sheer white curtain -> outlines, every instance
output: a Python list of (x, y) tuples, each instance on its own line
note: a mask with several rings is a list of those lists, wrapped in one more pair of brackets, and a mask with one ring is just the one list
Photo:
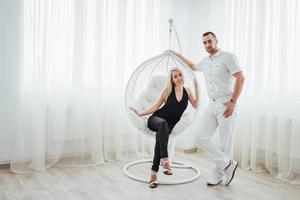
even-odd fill
[(246, 82), (244, 91), (240, 101), (239, 110), (239, 114), (236, 131), (235, 150), (235, 156), (243, 167), (256, 171), (268, 171), (278, 178), (295, 183), (300, 184), (300, 148), (298, 144), (300, 140), (300, 81), (299, 77), (300, 71), (300, 62), (299, 58), (300, 54), (300, 2), (296, 0), (247, 0), (243, 1), (235, 0), (227, 0), (226, 4), (224, 44), (225, 49), (236, 53), (246, 75)]
[(168, 19), (172, 13), (173, 1), (145, 0), (90, 0), (86, 1), (76, 0), (24, 0), (23, 7), (23, 50), (22, 70), (17, 72), (21, 80), (18, 94), (18, 130), (11, 166), (12, 171), (22, 173), (37, 171), (42, 171), (55, 164), (101, 164), (104, 160), (127, 159), (137, 156), (152, 153), (152, 141), (144, 136), (135, 129), (126, 116), (124, 106), (124, 91), (128, 78), (140, 62), (163, 51), (168, 47)]

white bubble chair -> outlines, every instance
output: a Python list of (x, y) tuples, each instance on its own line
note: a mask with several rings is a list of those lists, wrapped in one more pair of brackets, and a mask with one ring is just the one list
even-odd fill
[[(156, 132), (151, 131), (147, 126), (147, 121), (150, 116), (139, 117), (129, 108), (134, 108), (140, 111), (145, 110), (155, 103), (164, 87), (166, 82), (169, 71), (171, 68), (176, 67), (180, 68), (184, 76), (184, 86), (190, 88), (195, 95), (195, 89), (194, 82), (195, 76), (188, 66), (184, 63), (175, 55), (171, 51), (167, 50), (161, 54), (145, 61), (137, 68), (131, 76), (126, 87), (125, 98), (125, 102), (126, 110), (130, 120), (137, 129), (149, 136), (155, 136)], [(168, 185), (188, 183), (200, 178), (200, 170), (193, 165), (174, 160), (176, 137), (186, 129), (193, 121), (197, 112), (189, 103), (180, 120), (173, 129), (169, 137), (169, 142), (168, 146), (169, 158), (171, 164), (171, 168), (186, 169), (194, 170), (194, 176), (185, 178), (178, 180), (166, 180), (158, 181), (158, 184), (164, 184)], [(123, 169), (125, 175), (133, 179), (142, 182), (147, 183), (150, 181), (146, 178), (143, 178), (132, 173), (128, 170), (130, 167), (144, 163), (152, 163), (152, 159), (145, 159), (132, 162), (126, 165)], [(170, 34), (174, 27), (171, 20), (169, 20), (170, 24)], [(178, 43), (180, 46), (179, 40)]]

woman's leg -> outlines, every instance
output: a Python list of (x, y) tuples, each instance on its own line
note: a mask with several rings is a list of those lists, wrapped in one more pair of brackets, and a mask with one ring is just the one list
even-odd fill
[(161, 156), (160, 158), (160, 153), (159, 140), (158, 142), (159, 138), (157, 137), (157, 133), (156, 136), (156, 141), (155, 145), (154, 152), (153, 164), (151, 170), (156, 171), (154, 172), (158, 172), (159, 168), (160, 160)]
[(155, 116), (151, 116), (148, 120), (148, 126), (152, 131), (156, 131), (156, 141), (154, 155), (152, 170), (157, 172), (159, 168), (160, 160), (162, 158), (167, 158), (168, 156), (168, 149), (167, 151), (169, 137), (170, 129), (167, 123), (167, 121), (159, 117)]

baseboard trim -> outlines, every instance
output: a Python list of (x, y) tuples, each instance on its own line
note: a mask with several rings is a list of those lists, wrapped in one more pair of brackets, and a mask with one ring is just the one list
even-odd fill
[(0, 164), (0, 169), (9, 169), (10, 168), (10, 164), (6, 164), (8, 163), (4, 164)]

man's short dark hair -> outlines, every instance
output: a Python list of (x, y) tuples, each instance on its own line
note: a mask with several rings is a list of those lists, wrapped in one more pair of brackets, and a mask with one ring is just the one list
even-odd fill
[(217, 38), (215, 34), (212, 32), (206, 32), (204, 33), (203, 33), (202, 37), (207, 36), (210, 34), (216, 38)]

